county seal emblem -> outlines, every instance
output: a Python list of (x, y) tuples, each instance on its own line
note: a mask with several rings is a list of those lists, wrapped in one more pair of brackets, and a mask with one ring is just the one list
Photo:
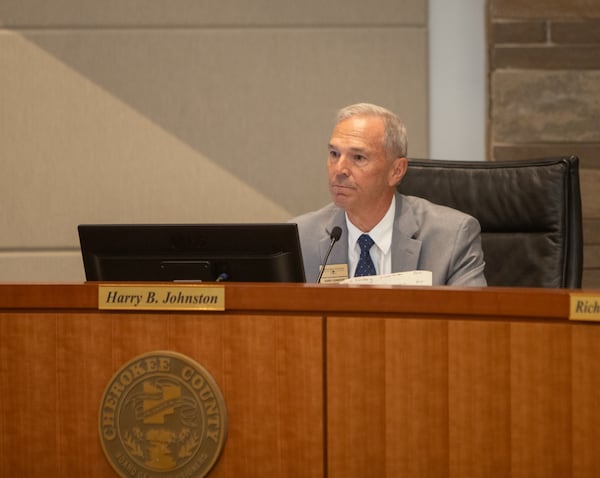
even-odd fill
[(156, 351), (139, 356), (122, 366), (113, 377), (106, 388), (101, 401), (99, 415), (99, 430), (101, 443), (107, 459), (118, 474), (123, 477), (133, 477), (200, 478), (206, 476), (218, 460), (226, 439), (227, 417), (224, 399), (215, 381), (205, 369), (193, 360), (181, 354), (169, 351)]

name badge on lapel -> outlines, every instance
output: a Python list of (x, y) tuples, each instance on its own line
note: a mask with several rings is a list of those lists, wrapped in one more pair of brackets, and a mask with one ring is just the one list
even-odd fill
[(326, 265), (320, 283), (337, 283), (342, 281), (348, 279), (348, 264), (329, 264), (331, 265)]

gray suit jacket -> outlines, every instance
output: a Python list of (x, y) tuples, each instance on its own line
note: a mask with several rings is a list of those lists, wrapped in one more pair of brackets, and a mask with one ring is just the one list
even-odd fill
[[(476, 219), (459, 211), (432, 203), (424, 199), (412, 196), (406, 196), (396, 193), (396, 209), (392, 239), (392, 272), (398, 272), (416, 270), (427, 270), (432, 272), (434, 285), (477, 286), (487, 286), (484, 274), (485, 263), (481, 246), (480, 227)], [(290, 221), (298, 224), (307, 283), (316, 282), (319, 273), (319, 269), (331, 242), (329, 234), (333, 227), (339, 226), (342, 230), (341, 240), (334, 246), (327, 264), (348, 264), (347, 231), (344, 210), (330, 204), (321, 209), (302, 215)]]

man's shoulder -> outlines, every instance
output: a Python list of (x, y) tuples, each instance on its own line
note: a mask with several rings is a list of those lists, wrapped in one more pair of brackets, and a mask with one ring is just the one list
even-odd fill
[(340, 209), (333, 204), (334, 203), (330, 203), (320, 209), (302, 214), (290, 220), (289, 222), (298, 224), (299, 226), (316, 225), (320, 223), (329, 221)]
[(457, 221), (462, 221), (468, 218), (472, 218), (472, 216), (457, 209), (435, 203), (421, 197), (402, 195), (402, 200), (412, 211), (417, 216), (432, 216), (445, 218), (446, 220), (453, 219)]

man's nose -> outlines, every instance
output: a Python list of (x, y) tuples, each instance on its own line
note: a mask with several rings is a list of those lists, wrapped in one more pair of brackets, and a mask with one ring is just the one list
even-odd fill
[(340, 175), (349, 176), (349, 161), (346, 155), (341, 155), (338, 159), (335, 164), (334, 170), (336, 174), (336, 175)]

